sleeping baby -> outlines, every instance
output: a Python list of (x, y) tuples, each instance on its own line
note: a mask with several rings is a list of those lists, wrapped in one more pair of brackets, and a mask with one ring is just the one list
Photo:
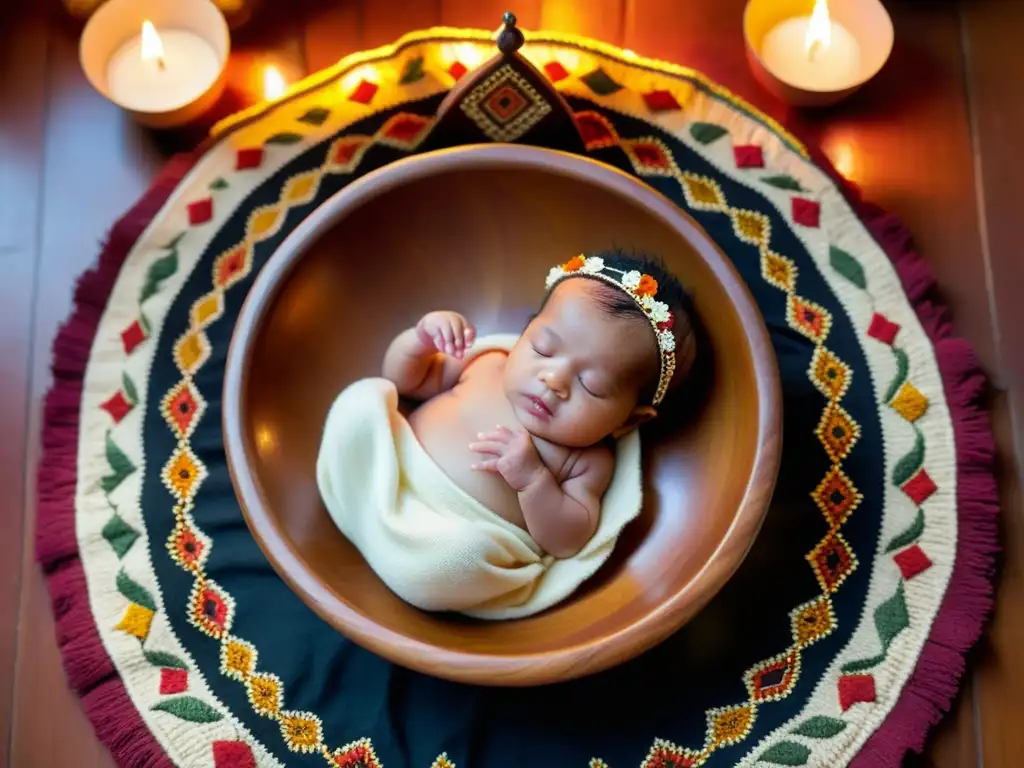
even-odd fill
[[(623, 527), (639, 514), (643, 501), (638, 426), (655, 416), (665, 397), (685, 379), (696, 357), (697, 339), (691, 301), (676, 278), (655, 260), (607, 252), (576, 256), (549, 271), (543, 304), (522, 335), (477, 338), (472, 324), (456, 312), (431, 312), (392, 341), (385, 355), (382, 378), (358, 381), (339, 395), (327, 419), (317, 467), (319, 490), (335, 523), (357, 547), (377, 574), (403, 599), (425, 610), (457, 611), (480, 618), (499, 619), (532, 615), (566, 598), (608, 558)], [(419, 403), (407, 419), (399, 412), (399, 395)]]

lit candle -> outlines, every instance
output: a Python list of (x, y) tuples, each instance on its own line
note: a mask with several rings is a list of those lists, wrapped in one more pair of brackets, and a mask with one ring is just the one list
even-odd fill
[(224, 86), (226, 62), (230, 46), (226, 20), (211, 0), (107, 0), (90, 19), (82, 35), (80, 56), (87, 78), (101, 94), (131, 113), (139, 122), (157, 127), (181, 125), (197, 118), (215, 103)]
[(212, 45), (201, 37), (187, 30), (173, 29), (158, 32), (151, 22), (145, 20), (139, 35), (129, 40), (111, 57), (107, 69), (108, 86), (112, 99), (131, 110), (151, 112), (167, 111), (179, 108), (193, 101), (211, 87), (220, 73), (221, 64)]
[(856, 81), (861, 70), (860, 45), (847, 29), (830, 18), (827, 0), (816, 0), (812, 15), (785, 19), (765, 35), (761, 52), (766, 65), (780, 78), (797, 87), (813, 90), (829, 91), (847, 87)]
[(287, 86), (284, 78), (281, 72), (276, 66), (269, 65), (264, 69), (263, 78), (263, 95), (266, 100), (271, 101), (279, 98), (287, 91)]

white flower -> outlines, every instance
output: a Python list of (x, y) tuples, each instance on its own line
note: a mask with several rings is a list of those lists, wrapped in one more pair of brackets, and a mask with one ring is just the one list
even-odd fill
[(673, 352), (675, 349), (675, 338), (672, 332), (667, 330), (663, 330), (658, 333), (658, 340), (660, 348), (668, 352)]
[(640, 296), (637, 300), (642, 308), (649, 312), (652, 310), (654, 302), (653, 298), (649, 295)]
[(664, 323), (669, 321), (670, 313), (668, 305), (662, 302), (657, 301), (653, 301), (650, 308), (650, 314), (653, 320), (657, 323)]
[(624, 274), (621, 281), (623, 286), (632, 291), (638, 287), (641, 279), (641, 272), (634, 270)]
[(546, 289), (550, 290), (557, 280), (563, 276), (564, 272), (561, 266), (555, 266), (550, 269), (545, 282)]
[(605, 264), (602, 258), (594, 256), (596, 257), (587, 257), (581, 270), (583, 272), (589, 274), (595, 274), (603, 271), (605, 267)]

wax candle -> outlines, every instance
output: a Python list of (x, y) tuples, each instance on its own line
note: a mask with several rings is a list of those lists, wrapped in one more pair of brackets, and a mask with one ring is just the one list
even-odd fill
[(782, 21), (765, 35), (761, 51), (763, 60), (776, 76), (796, 87), (812, 90), (830, 91), (848, 87), (856, 82), (861, 72), (861, 55), (859, 42), (847, 29), (829, 17), (827, 0), (817, 0), (811, 16), (797, 16)]
[(188, 30), (176, 29), (158, 31), (146, 20), (139, 35), (127, 41), (110, 59), (107, 70), (108, 86), (112, 99), (129, 109), (151, 112), (175, 109), (192, 102), (213, 85), (221, 70), (221, 62), (212, 45), (200, 36)]

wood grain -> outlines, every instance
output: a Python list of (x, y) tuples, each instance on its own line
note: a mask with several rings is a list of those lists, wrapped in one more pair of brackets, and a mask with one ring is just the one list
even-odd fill
[[(37, 259), (40, 207), (39, 183), (44, 161), (42, 135), (45, 122), (46, 100), (47, 22), (46, 11), (37, 5), (19, 7), (12, 26), (0, 29), (0, 173), (0, 284), (0, 422), (0, 484), (5, 490), (0, 500), (0, 623), (0, 743), (9, 743), (12, 714), (17, 634), (17, 620), (22, 568), (24, 511), (26, 507), (27, 481), (24, 442), (28, 427), (29, 361), (32, 355), (32, 318)], [(7, 749), (0, 751), (0, 766), (7, 766)], [(18, 105), (8, 111), (7, 105)]]

